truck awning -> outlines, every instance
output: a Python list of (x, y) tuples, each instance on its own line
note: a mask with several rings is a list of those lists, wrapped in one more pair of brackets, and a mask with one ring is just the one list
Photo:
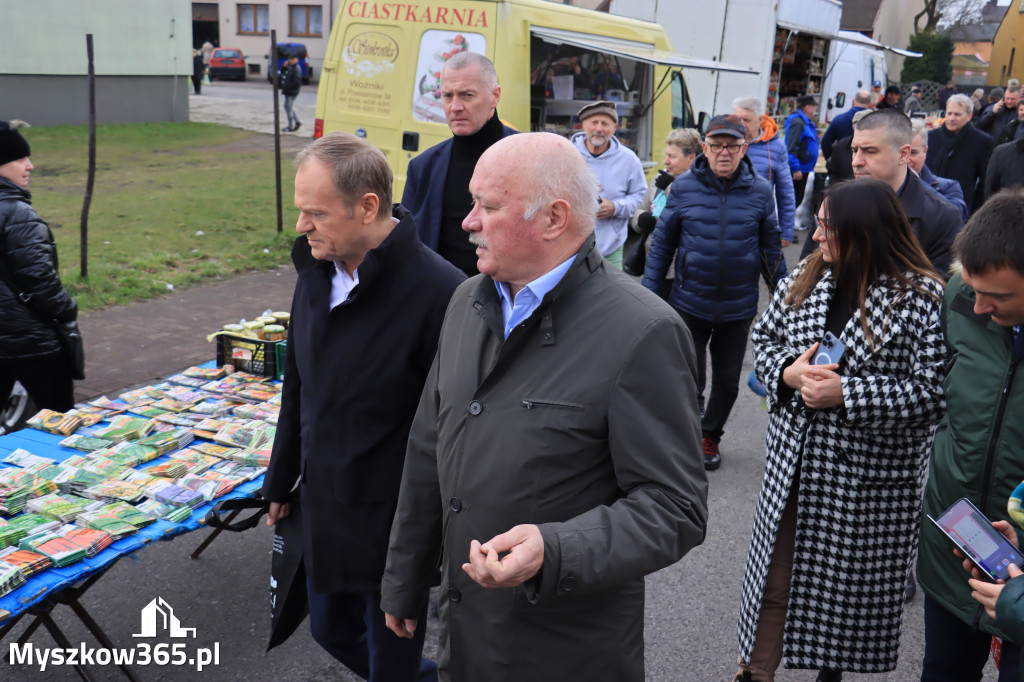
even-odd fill
[(654, 47), (652, 44), (622, 39), (609, 38), (567, 30), (535, 26), (530, 25), (531, 33), (549, 42), (585, 48), (650, 64), (750, 74), (755, 75), (760, 72), (750, 68), (730, 65), (712, 60), (691, 57)]
[(779, 22), (778, 26), (793, 32), (811, 34), (831, 40), (871, 47), (875, 49), (889, 51), (902, 56), (916, 58), (924, 54), (885, 45), (858, 32), (840, 30), (835, 34), (783, 22)]

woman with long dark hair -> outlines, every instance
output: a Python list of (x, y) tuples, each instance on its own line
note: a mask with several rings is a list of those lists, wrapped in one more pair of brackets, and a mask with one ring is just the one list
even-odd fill
[[(743, 588), (739, 620), (740, 670), (735, 679), (771, 681), (784, 656), (786, 668), (819, 669), (819, 681), (842, 680), (842, 670), (864, 673), (889, 671), (896, 667), (902, 610), (918, 534), (921, 489), (932, 430), (946, 408), (942, 386), (945, 348), (939, 321), (943, 283), (926, 258), (892, 189), (880, 181), (862, 178), (832, 186), (818, 212), (813, 237), (820, 247), (781, 282), (768, 309), (752, 329), (757, 376), (768, 390), (769, 425), (766, 438), (766, 469), (757, 505)], [(846, 350), (819, 365), (827, 332)]]

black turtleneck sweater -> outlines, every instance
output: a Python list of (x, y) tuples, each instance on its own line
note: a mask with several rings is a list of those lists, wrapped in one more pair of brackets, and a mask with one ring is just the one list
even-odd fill
[(440, 231), (437, 251), (444, 258), (465, 272), (468, 277), (478, 273), (475, 248), (468, 240), (468, 235), (462, 228), (463, 221), (472, 209), (472, 200), (469, 190), (469, 183), (478, 160), (485, 150), (504, 136), (504, 128), (496, 112), (475, 134), (453, 137), (452, 154), (445, 183)]

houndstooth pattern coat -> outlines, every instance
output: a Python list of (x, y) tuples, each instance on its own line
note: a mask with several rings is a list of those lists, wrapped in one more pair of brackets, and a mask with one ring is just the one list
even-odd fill
[[(807, 409), (797, 395), (783, 405), (777, 389), (784, 366), (822, 338), (828, 307), (836, 285), (828, 271), (801, 307), (793, 310), (783, 302), (795, 273), (780, 284), (768, 309), (754, 326), (752, 334), (757, 375), (769, 392), (767, 400), (770, 416), (766, 439), (766, 469), (758, 501), (744, 579), (738, 629), (741, 661), (750, 660), (776, 534), (790, 490), (796, 484), (798, 493), (793, 571), (784, 638), (784, 666), (790, 668), (827, 668), (864, 673), (890, 671), (896, 666), (906, 584), (917, 543), (922, 481), (934, 426), (945, 411), (943, 380), (945, 348), (940, 327), (940, 301), (917, 293), (904, 294), (882, 284), (870, 291), (865, 306), (877, 353), (872, 354), (857, 311), (838, 337), (847, 349), (840, 363), (844, 405), (824, 410)], [(943, 288), (935, 281), (921, 278), (926, 289), (941, 297)]]

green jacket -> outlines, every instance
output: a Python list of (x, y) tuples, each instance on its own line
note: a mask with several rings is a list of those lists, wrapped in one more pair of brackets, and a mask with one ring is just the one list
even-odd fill
[[(1015, 358), (1012, 329), (998, 325), (987, 316), (974, 314), (975, 292), (956, 274), (947, 285), (943, 309), (943, 326), (951, 356), (946, 382), (947, 414), (937, 429), (931, 456), (930, 473), (923, 500), (923, 514), (937, 517), (960, 496), (970, 499), (992, 520), (1008, 520), (1007, 501), (1015, 487), (1024, 479), (1024, 374), (1016, 376), (1021, 364)], [(1000, 636), (1006, 635), (985, 613), (981, 605), (971, 598), (967, 573), (952, 552), (952, 543), (925, 517), (922, 524), (918, 569), (920, 583), (927, 594), (945, 608), (970, 625)]]
[[(1019, 577), (1009, 581), (1001, 592), (996, 604), (997, 620), (1001, 629), (1012, 642), (1019, 644), (1024, 643), (1024, 580)], [(1021, 667), (1021, 680), (1024, 681), (1024, 667)]]

